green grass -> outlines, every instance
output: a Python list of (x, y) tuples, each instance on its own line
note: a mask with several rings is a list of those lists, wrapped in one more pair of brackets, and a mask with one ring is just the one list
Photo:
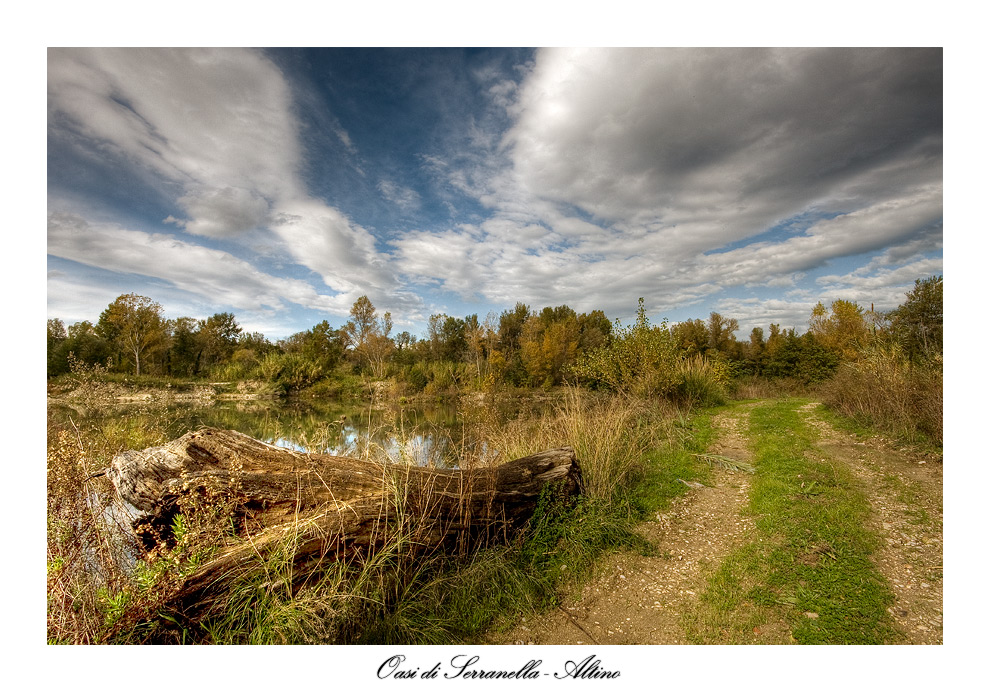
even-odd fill
[(710, 480), (711, 470), (707, 464), (701, 463), (692, 455), (704, 452), (710, 444), (715, 434), (713, 423), (715, 409), (705, 409), (689, 417), (677, 417), (672, 427), (673, 435), (669, 444), (646, 455), (643, 465), (633, 474), (628, 485), (624, 487), (619, 497), (620, 504), (626, 508), (631, 518), (642, 520), (651, 519), (655, 513), (666, 510), (674, 499), (684, 494), (689, 488), (678, 480), (706, 482)]
[(751, 414), (750, 429), (756, 469), (748, 509), (756, 518), (758, 539), (732, 552), (710, 579), (698, 610), (687, 617), (692, 640), (698, 643), (753, 641), (753, 628), (784, 624), (795, 642), (805, 644), (878, 644), (898, 641), (887, 607), (894, 601), (892, 592), (869, 558), (879, 546), (878, 538), (865, 527), (870, 503), (847, 470), (807, 454), (816, 438), (815, 430), (805, 425), (797, 409), (805, 400), (788, 400), (756, 407)]

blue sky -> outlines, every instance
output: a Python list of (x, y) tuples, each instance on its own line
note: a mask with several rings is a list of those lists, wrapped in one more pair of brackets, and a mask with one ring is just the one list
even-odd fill
[(390, 310), (397, 329), (421, 335), (430, 314), (497, 314), (521, 301), (535, 308), (565, 304), (628, 321), (642, 295), (652, 318), (678, 321), (720, 312), (741, 322), (740, 338), (772, 322), (804, 330), (813, 304), (840, 298), (892, 309), (919, 278), (942, 273), (942, 50), (923, 49), (230, 49), (48, 49), (48, 317), (92, 321), (119, 293), (137, 292), (161, 302), (169, 318), (232, 311), (244, 328), (278, 339), (322, 321), (342, 325), (354, 300), (366, 294), (381, 311)]

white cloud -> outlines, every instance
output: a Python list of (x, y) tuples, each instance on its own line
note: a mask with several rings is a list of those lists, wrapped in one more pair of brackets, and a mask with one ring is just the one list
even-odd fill
[(178, 203), (191, 215), (192, 221), (180, 222), (182, 227), (190, 233), (211, 237), (228, 237), (259, 228), (269, 221), (269, 202), (255, 192), (242, 188), (234, 188), (229, 187), (191, 190), (178, 199)]
[[(418, 305), (421, 301), (396, 289), (396, 281), (371, 235), (336, 209), (312, 197), (300, 177), (302, 154), (289, 86), (276, 66), (260, 52), (245, 50), (130, 50), (54, 49), (49, 52), (49, 122), (58, 124), (57, 137), (69, 137), (76, 148), (109, 148), (125, 163), (141, 171), (153, 171), (167, 190), (175, 190), (176, 211), (165, 220), (198, 235), (225, 239), (267, 225), (298, 263), (318, 273), (329, 287), (352, 301), (364, 293), (380, 301), (395, 298), (400, 306)], [(49, 232), (49, 250), (54, 254), (78, 253), (79, 247), (59, 248), (66, 238)], [(298, 298), (337, 312), (339, 300), (314, 296)], [(190, 243), (177, 242), (187, 253), (211, 253)], [(337, 133), (346, 146), (351, 140), (339, 127)], [(269, 289), (258, 295), (278, 295)], [(104, 262), (93, 255), (89, 262)]]
[[(492, 210), (477, 236), (458, 238), (456, 229), (398, 242), (405, 273), (421, 272), (443, 285), (505, 303), (518, 299), (615, 308), (631, 305), (640, 294), (660, 310), (686, 306), (729, 289), (758, 286), (791, 287), (809, 271), (841, 258), (866, 253), (885, 252), (876, 262), (900, 264), (911, 255), (932, 250), (941, 239), (941, 64), (933, 51), (843, 50), (546, 50), (540, 51), (522, 82), (489, 90), (495, 106), (513, 98), (507, 110), (515, 120), (496, 156), (436, 167), (454, 185)], [(807, 216), (833, 216), (797, 235), (782, 230), (774, 240), (745, 241), (785, 222)], [(431, 264), (424, 244), (446, 249), (457, 261)]]
[(346, 315), (352, 303), (342, 296), (321, 295), (307, 282), (273, 276), (259, 271), (248, 263), (228, 253), (184, 242), (164, 234), (152, 234), (106, 225), (92, 224), (77, 216), (50, 212), (48, 219), (49, 254), (58, 257), (119, 273), (136, 274), (163, 280), (179, 289), (205, 298), (214, 303), (252, 311), (283, 308), (287, 302), (340, 315)]
[[(941, 248), (941, 63), (932, 52), (885, 50), (543, 50), (513, 78), (491, 66), (473, 76), (490, 100), (490, 111), (463, 118), (447, 149), (418, 153), (442, 205), (464, 210), (463, 193), (487, 209), (468, 224), (426, 226), (383, 243), (341, 209), (316, 198), (302, 179), (304, 149), (290, 85), (278, 67), (261, 52), (242, 50), (127, 50), (51, 49), (49, 53), (49, 128), (54, 142), (92, 155), (110, 156), (137, 177), (156, 179), (159, 193), (173, 205), (164, 221), (176, 225), (176, 237), (98, 223), (67, 199), (53, 199), (49, 208), (86, 216), (91, 226), (58, 214), (49, 227), (49, 253), (104, 268), (159, 278), (187, 291), (254, 310), (273, 310), (286, 301), (341, 315), (362, 293), (397, 315), (418, 315), (425, 302), (414, 290), (441, 288), (463, 298), (510, 306), (520, 299), (535, 306), (567, 303), (579, 310), (601, 308), (611, 315), (630, 315), (640, 295), (659, 312), (719, 299), (755, 318), (788, 316), (803, 325), (809, 296), (796, 292), (776, 306), (731, 301), (733, 292), (760, 286), (794, 288), (811, 270), (852, 255), (873, 255), (855, 274), (821, 281), (822, 290), (860, 296), (872, 288), (890, 293), (908, 272), (933, 267), (925, 258)], [(196, 245), (196, 237), (267, 244), (268, 257), (308, 268), (336, 295), (325, 296), (306, 282), (278, 279), (231, 255)], [(400, 213), (426, 208), (416, 183), (378, 173), (377, 191)], [(325, 114), (324, 128), (342, 142), (345, 158), (357, 158), (357, 145), (332, 114)], [(786, 226), (807, 217), (821, 219), (806, 229)]]
[(387, 200), (404, 212), (412, 211), (418, 209), (421, 204), (421, 199), (419, 194), (415, 190), (398, 184), (393, 181), (386, 179), (382, 179), (378, 185), (378, 189)]

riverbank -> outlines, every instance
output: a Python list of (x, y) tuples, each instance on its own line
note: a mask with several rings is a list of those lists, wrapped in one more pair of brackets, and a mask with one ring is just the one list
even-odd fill
[[(559, 404), (501, 419), (494, 412), (462, 421), (478, 444), (456, 446), (457, 454), (482, 455), (495, 462), (567, 444), (578, 450), (585, 479), (585, 494), (575, 505), (542, 505), (527, 529), (508, 544), (465, 554), (418, 556), (403, 541), (354, 564), (332, 566), (325, 578), (297, 591), (285, 566), (260, 561), (255, 567), (269, 587), (257, 592), (250, 576), (244, 592), (194, 631), (179, 631), (154, 614), (157, 600), (181, 574), (202, 559), (192, 518), (184, 520), (174, 547), (140, 560), (138, 572), (123, 570), (100, 517), (113, 514), (114, 496), (104, 477), (93, 477), (118, 451), (162, 444), (173, 437), (152, 419), (146, 424), (129, 415), (106, 418), (93, 425), (49, 422), (49, 636), (54, 642), (119, 642), (188, 640), (221, 643), (323, 642), (328, 643), (446, 643), (479, 641), (484, 632), (509, 625), (522, 615), (553, 605), (563, 585), (587, 573), (600, 556), (620, 546), (638, 546), (639, 540), (630, 530), (630, 518), (652, 510), (687, 489), (678, 480), (696, 477), (685, 456), (670, 464), (656, 458), (656, 450), (679, 448), (698, 433), (689, 419), (673, 411), (626, 400), (589, 397), (576, 390)], [(80, 499), (79, 488), (86, 487), (89, 493)], [(98, 563), (98, 576), (89, 569)]]

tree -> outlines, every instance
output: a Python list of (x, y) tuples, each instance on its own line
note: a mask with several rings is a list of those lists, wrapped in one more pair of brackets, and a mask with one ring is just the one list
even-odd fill
[(829, 378), (835, 371), (839, 363), (839, 355), (835, 350), (826, 347), (811, 331), (799, 337), (792, 329), (777, 335), (778, 340), (772, 353), (768, 350), (764, 373), (769, 377), (792, 377), (807, 383), (821, 382)]
[(766, 345), (764, 341), (764, 333), (762, 328), (758, 327), (754, 327), (751, 332), (748, 347), (746, 350), (746, 358), (750, 374), (761, 374), (764, 365)]
[(167, 366), (169, 374), (173, 376), (190, 377), (198, 374), (202, 349), (198, 337), (198, 321), (190, 317), (179, 317), (172, 322), (171, 329), (172, 338), (167, 357)]
[(47, 376), (51, 377), (68, 372), (68, 364), (66, 359), (60, 348), (63, 342), (67, 340), (68, 336), (64, 323), (59, 319), (47, 319)]
[(703, 354), (709, 349), (709, 332), (705, 322), (700, 319), (682, 321), (673, 326), (671, 330), (676, 341), (687, 357), (699, 354)]
[(725, 353), (729, 351), (730, 342), (735, 340), (734, 334), (739, 328), (738, 321), (734, 318), (726, 318), (716, 312), (711, 312), (708, 323), (708, 327), (709, 349)]
[(348, 337), (351, 346), (356, 350), (364, 347), (369, 336), (373, 333), (376, 324), (377, 312), (373, 304), (365, 294), (357, 299), (350, 310), (351, 319), (346, 323), (343, 329)]
[(140, 375), (143, 361), (165, 349), (167, 337), (166, 323), (163, 318), (161, 305), (147, 297), (132, 293), (119, 296), (101, 313), (97, 327), (97, 332), (133, 361), (135, 375)]
[(906, 294), (907, 300), (891, 313), (891, 328), (895, 337), (903, 346), (909, 357), (914, 361), (930, 357), (942, 353), (943, 345), (943, 276), (933, 276), (926, 279), (916, 280), (914, 289)]
[(465, 340), (475, 366), (476, 371), (476, 375), (479, 381), (482, 377), (482, 364), (485, 360), (486, 354), (485, 346), (486, 342), (484, 325), (479, 320), (477, 314), (473, 314), (465, 318)]
[(578, 321), (575, 312), (565, 305), (557, 308), (546, 308), (537, 316), (532, 316), (525, 322), (520, 339), (520, 354), (527, 373), (532, 383), (547, 387), (560, 383), (576, 361), (578, 355), (580, 332)]
[[(342, 360), (344, 353), (346, 338), (340, 331), (331, 327), (328, 321), (324, 320), (308, 330), (296, 333), (281, 342), (286, 353), (297, 354), (310, 362), (319, 366), (322, 372), (329, 372)], [(264, 345), (256, 345), (251, 349), (264, 356)], [(247, 344), (242, 344), (241, 348), (247, 348)]]
[(359, 362), (370, 367), (374, 378), (384, 378), (387, 360), (395, 345), (389, 336), (393, 326), (390, 311), (379, 318), (375, 307), (367, 296), (361, 296), (355, 301), (350, 311), (351, 319), (343, 326), (342, 331)]
[(594, 310), (590, 313), (583, 313), (577, 317), (580, 333), (579, 349), (583, 354), (607, 345), (611, 337), (612, 329), (612, 323), (601, 310)]
[(201, 365), (208, 368), (222, 364), (230, 359), (237, 344), (242, 329), (237, 325), (235, 317), (232, 313), (216, 313), (205, 320), (200, 320), (198, 327), (198, 335), (201, 351)]
[(822, 346), (833, 351), (843, 360), (853, 361), (858, 358), (859, 351), (870, 333), (862, 309), (857, 303), (844, 300), (835, 300), (827, 310), (821, 301), (814, 307), (809, 324), (811, 332)]
[(512, 311), (503, 311), (499, 318), (498, 333), (499, 369), (505, 381), (516, 386), (524, 383), (526, 376), (520, 353), (520, 342), (523, 326), (531, 314), (529, 306), (518, 301)]

